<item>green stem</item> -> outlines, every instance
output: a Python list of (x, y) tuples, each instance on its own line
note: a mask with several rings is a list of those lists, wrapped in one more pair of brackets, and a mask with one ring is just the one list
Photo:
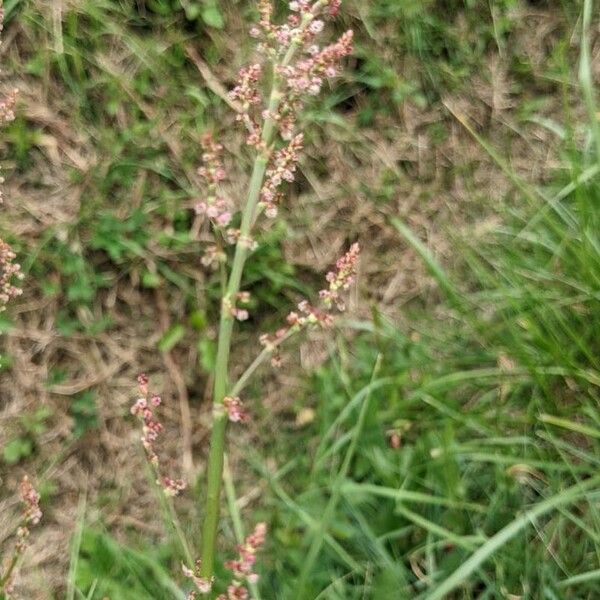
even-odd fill
[(230, 389), (229, 396), (233, 397), (238, 396), (240, 392), (244, 389), (252, 376), (261, 364), (274, 353), (275, 349), (282, 344), (293, 335), (297, 331), (293, 330), (263, 349), (246, 369), (238, 379), (234, 386)]
[[(247, 202), (243, 213), (239, 239), (236, 246), (232, 268), (222, 303), (216, 364), (213, 403), (213, 424), (208, 462), (207, 492), (202, 537), (202, 558), (201, 573), (203, 577), (209, 578), (213, 577), (217, 530), (219, 517), (219, 505), (223, 467), (223, 457), (227, 418), (222, 406), (228, 385), (229, 358), (234, 319), (230, 311), (240, 287), (242, 275), (248, 252), (249, 237), (268, 161), (266, 154), (259, 154), (255, 161), (249, 188)], [(270, 144), (274, 128), (273, 119), (266, 119), (263, 129), (262, 138), (266, 146)], [(280, 99), (278, 90), (275, 83), (269, 105), (270, 114), (274, 114), (278, 108)]]
[(222, 405), (228, 386), (228, 377), (229, 359), (234, 319), (230, 309), (240, 288), (242, 274), (248, 251), (248, 241), (253, 213), (258, 202), (268, 158), (260, 154), (255, 161), (248, 196), (242, 219), (240, 234), (236, 247), (233, 264), (225, 295), (222, 300), (221, 314), (215, 374), (213, 402), (213, 421), (207, 471), (207, 490), (204, 521), (202, 533), (202, 554), (201, 575), (207, 579), (213, 576), (222, 477), (227, 417)]
[[(259, 152), (255, 160), (249, 185), (247, 200), (243, 211), (239, 237), (236, 245), (233, 262), (225, 294), (222, 299), (216, 363), (213, 402), (213, 423), (207, 469), (207, 488), (204, 521), (202, 531), (201, 576), (208, 579), (213, 578), (223, 470), (227, 416), (222, 405), (228, 386), (229, 359), (234, 321), (231, 311), (239, 291), (244, 267), (248, 254), (250, 235), (256, 216), (260, 194), (267, 166), (271, 144), (275, 133), (275, 120), (271, 117), (277, 113), (283, 96), (279, 88), (281, 80), (275, 67), (273, 75), (273, 84), (268, 105), (268, 116), (265, 120), (261, 134), (261, 145), (265, 150)], [(286, 66), (291, 62), (300, 42), (292, 42), (279, 66)], [(305, 14), (300, 28), (306, 26), (314, 17), (310, 14)]]

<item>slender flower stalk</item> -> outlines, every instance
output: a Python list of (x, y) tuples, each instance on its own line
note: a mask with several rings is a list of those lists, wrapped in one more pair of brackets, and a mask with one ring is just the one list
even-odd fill
[[(231, 93), (231, 98), (241, 104), (242, 110), (238, 117), (248, 132), (246, 141), (256, 152), (239, 230), (226, 232), (226, 239), (235, 240), (235, 252), (222, 299), (213, 394), (213, 420), (207, 470), (207, 488), (202, 538), (202, 556), (198, 574), (204, 582), (210, 582), (213, 577), (219, 518), (226, 429), (229, 420), (240, 420), (238, 392), (250, 376), (267, 356), (273, 356), (280, 343), (303, 324), (330, 324), (328, 313), (318, 311), (306, 302), (300, 306), (301, 315), (292, 314), (287, 327), (275, 338), (263, 337), (265, 348), (233, 387), (229, 389), (229, 361), (235, 320), (247, 318), (247, 311), (236, 307), (245, 263), (255, 243), (252, 236), (254, 226), (260, 213), (264, 211), (268, 217), (275, 217), (281, 197), (280, 186), (293, 180), (303, 141), (303, 134), (294, 132), (299, 114), (307, 97), (318, 94), (326, 78), (337, 75), (339, 62), (352, 50), (352, 32), (348, 31), (335, 43), (320, 49), (315, 40), (324, 28), (324, 18), (337, 16), (341, 0), (293, 1), (288, 4), (291, 12), (286, 23), (279, 25), (272, 22), (272, 8), (269, 0), (259, 0), (260, 25), (251, 30), (251, 35), (259, 40), (258, 51), (272, 72), (272, 85), (266, 108), (260, 112), (261, 97), (259, 86), (265, 69), (263, 64), (254, 64), (241, 70), (239, 82)], [(214, 206), (211, 220), (216, 229), (221, 228), (228, 218), (218, 219), (218, 214), (229, 213), (226, 203), (217, 204), (216, 183), (213, 178), (209, 183), (206, 201), (200, 202), (199, 213), (207, 213)], [(214, 147), (209, 147), (203, 173), (215, 173)], [(339, 286), (323, 300), (337, 302)]]
[(156, 415), (156, 411), (162, 403), (161, 397), (155, 393), (151, 393), (149, 389), (149, 378), (144, 374), (139, 374), (138, 381), (139, 397), (132, 406), (130, 412), (142, 422), (142, 435), (141, 440), (148, 463), (159, 491), (159, 497), (163, 510), (170, 525), (174, 536), (180, 545), (183, 556), (188, 562), (192, 562), (192, 554), (186, 537), (179, 521), (172, 499), (187, 487), (187, 482), (179, 478), (173, 478), (164, 474), (163, 467), (155, 446), (157, 440), (164, 427)]
[[(4, 311), (7, 304), (10, 300), (20, 295), (22, 290), (14, 284), (24, 277), (19, 264), (15, 262), (16, 256), (9, 244), (4, 241), (0, 238), (0, 312)], [(0, 126), (15, 120), (15, 113), (14, 111), (18, 90), (14, 89), (4, 98), (0, 99)], [(4, 9), (0, 0), (0, 34), (3, 29), (4, 13)], [(2, 191), (0, 188), (0, 204), (3, 204), (3, 198)], [(0, 176), (0, 184), (4, 183), (4, 179)]]
[(31, 483), (27, 475), (25, 475), (20, 483), (19, 490), (22, 507), (22, 512), (20, 522), (16, 534), (17, 539), (13, 553), (4, 571), (0, 576), (0, 590), (4, 595), (5, 598), (9, 599), (13, 597), (14, 587), (14, 578), (15, 570), (28, 544), (28, 539), (30, 535), (30, 527), (38, 524), (42, 517), (42, 513), (39, 507), (40, 496)]

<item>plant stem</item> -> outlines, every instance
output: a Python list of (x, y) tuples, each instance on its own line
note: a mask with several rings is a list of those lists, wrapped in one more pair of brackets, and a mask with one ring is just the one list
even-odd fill
[(259, 155), (255, 161), (246, 206), (243, 214), (239, 237), (236, 247), (233, 264), (225, 295), (222, 300), (213, 400), (213, 422), (208, 462), (207, 491), (202, 538), (202, 558), (201, 573), (203, 577), (212, 578), (214, 569), (214, 560), (219, 513), (219, 509), (227, 417), (222, 405), (227, 390), (229, 359), (234, 319), (230, 309), (239, 289), (243, 269), (247, 256), (248, 239), (253, 213), (258, 201), (267, 162), (265, 155)]
[[(240, 287), (244, 265), (248, 254), (249, 236), (267, 165), (267, 156), (261, 153), (256, 157), (250, 182), (247, 201), (243, 213), (239, 236), (235, 251), (233, 263), (225, 294), (222, 301), (215, 375), (213, 402), (213, 422), (208, 463), (207, 492), (205, 510), (205, 516), (202, 533), (202, 558), (201, 573), (203, 577), (212, 578), (214, 570), (214, 561), (219, 513), (219, 509), (227, 417), (222, 405), (228, 386), (229, 359), (234, 319), (230, 310)], [(273, 120), (268, 118), (263, 127), (262, 139), (266, 146), (270, 144), (274, 128)], [(275, 83), (269, 105), (270, 115), (278, 109), (280, 97)]]
[(273, 355), (275, 349), (278, 347), (291, 337), (296, 332), (292, 330), (282, 337), (263, 349), (246, 369), (238, 379), (234, 386), (230, 390), (229, 395), (233, 397), (238, 396), (239, 394), (245, 387), (252, 376), (261, 364), (269, 357)]
[[(213, 421), (207, 469), (207, 488), (204, 521), (202, 531), (201, 576), (208, 579), (213, 577), (223, 469), (227, 416), (223, 408), (223, 400), (227, 392), (228, 383), (229, 360), (234, 320), (231, 310), (238, 294), (251, 240), (250, 235), (257, 213), (257, 209), (275, 130), (275, 121), (272, 116), (277, 114), (282, 97), (280, 89), (281, 78), (275, 67), (273, 73), (273, 83), (266, 116), (261, 133), (261, 145), (264, 150), (260, 150), (255, 159), (249, 186), (246, 204), (243, 211), (239, 237), (236, 245), (233, 262), (225, 294), (222, 299), (218, 341), (213, 399)], [(286, 66), (291, 62), (298, 47), (298, 41), (292, 41), (279, 66)], [(304, 27), (313, 19), (313, 15), (309, 13), (304, 15), (300, 28)]]

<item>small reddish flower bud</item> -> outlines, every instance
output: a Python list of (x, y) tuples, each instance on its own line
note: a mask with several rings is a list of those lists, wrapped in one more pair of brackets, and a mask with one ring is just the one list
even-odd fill
[(239, 397), (232, 397), (226, 396), (223, 400), (223, 405), (228, 415), (229, 420), (232, 422), (246, 422), (250, 420), (250, 416), (244, 409), (243, 404)]

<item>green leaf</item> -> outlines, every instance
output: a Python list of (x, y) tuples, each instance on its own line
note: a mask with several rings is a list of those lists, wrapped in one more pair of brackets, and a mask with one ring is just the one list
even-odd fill
[(158, 349), (162, 352), (168, 352), (184, 337), (185, 333), (185, 328), (182, 324), (178, 324), (171, 327), (162, 337), (158, 344)]
[(198, 331), (202, 331), (207, 325), (207, 320), (206, 313), (202, 310), (196, 310), (190, 315), (189, 320), (190, 324), (194, 329)]
[(210, 373), (215, 369), (216, 355), (216, 345), (214, 341), (206, 338), (201, 338), (198, 343), (199, 359), (200, 364), (204, 371)]
[(70, 414), (74, 421), (73, 435), (78, 438), (88, 431), (94, 429), (98, 426), (96, 401), (94, 393), (90, 391), (87, 391), (82, 393), (74, 399), (70, 406)]
[(185, 5), (185, 10), (186, 18), (191, 21), (196, 20), (200, 14), (201, 10), (200, 6), (196, 3), (189, 3)]
[(2, 334), (6, 333), (12, 329), (14, 325), (14, 323), (11, 319), (4, 315), (0, 316), (0, 334)]
[(161, 281), (161, 277), (157, 273), (149, 271), (144, 271), (142, 275), (142, 286), (146, 288), (156, 288), (160, 285)]
[(213, 4), (212, 6), (208, 6), (202, 10), (202, 18), (206, 25), (218, 29), (222, 29), (224, 26), (224, 21), (222, 16), (217, 6)]
[(30, 439), (24, 438), (17, 438), (6, 444), (3, 453), (4, 461), (9, 465), (15, 465), (22, 459), (30, 456), (33, 450), (33, 445)]

